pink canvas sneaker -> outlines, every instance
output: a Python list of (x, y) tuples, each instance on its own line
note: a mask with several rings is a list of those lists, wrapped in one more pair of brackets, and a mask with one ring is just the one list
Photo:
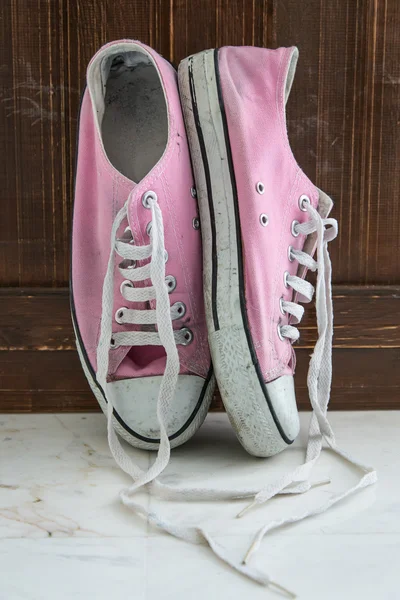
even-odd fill
[[(168, 499), (224, 499), (238, 493), (219, 489), (175, 488), (157, 479), (169, 462), (170, 447), (183, 443), (199, 428), (207, 412), (215, 384), (208, 348), (203, 299), (201, 239), (195, 191), (175, 72), (171, 65), (151, 49), (138, 42), (124, 40), (105, 45), (92, 59), (87, 71), (87, 88), (83, 96), (80, 113), (72, 249), (71, 305), (79, 355), (90, 385), (108, 419), (108, 437), (111, 451), (118, 465), (133, 478), (131, 485), (119, 493), (122, 502), (149, 523), (191, 543), (208, 543), (213, 552), (239, 572), (269, 586), (271, 580), (263, 574), (234, 560), (198, 525), (175, 524), (137, 501), (135, 493), (146, 484), (151, 492)], [(116, 433), (136, 447), (158, 450), (157, 457), (147, 471), (143, 471), (125, 451)]]
[(299, 167), (290, 149), (286, 131), (285, 106), (292, 83), (298, 55), (296, 48), (274, 50), (230, 47), (198, 54), (185, 60), (179, 68), (179, 80), (197, 186), (201, 214), (204, 251), (204, 286), (209, 339), (218, 382), (223, 400), (239, 439), (249, 453), (259, 456), (268, 456), (277, 453), (293, 442), (299, 430), (299, 424), (293, 380), (295, 361), (291, 342), (299, 338), (298, 330), (294, 326), (302, 318), (303, 310), (293, 293), (302, 295), (304, 299), (311, 300), (314, 288), (304, 280), (305, 266), (314, 270), (317, 265), (310, 255), (314, 251), (315, 239), (309, 239), (305, 249), (306, 235), (314, 233), (319, 225), (337, 227), (335, 222), (326, 220), (332, 204), (329, 198), (315, 187)]
[(201, 237), (189, 153), (180, 104), (175, 69), (154, 51), (139, 42), (123, 40), (105, 45), (90, 62), (87, 73), (87, 87), (83, 95), (80, 112), (72, 249), (71, 305), (79, 355), (88, 381), (102, 409), (109, 419), (109, 436), (115, 453), (120, 452), (114, 430), (132, 445), (149, 449), (160, 449), (165, 466), (170, 445), (177, 446), (191, 437), (204, 420), (213, 394), (214, 384), (206, 333), (201, 276)]
[(179, 68), (179, 86), (195, 175), (202, 227), (204, 259), (204, 291), (210, 347), (217, 379), (226, 409), (239, 439), (248, 452), (257, 456), (271, 456), (290, 445), (298, 433), (299, 425), (293, 380), (295, 360), (292, 344), (300, 336), (296, 326), (305, 311), (298, 301), (311, 301), (314, 287), (305, 280), (307, 269), (317, 271), (316, 306), (319, 336), (310, 362), (308, 384), (312, 413), (305, 463), (257, 492), (251, 502), (239, 515), (279, 494), (303, 493), (315, 485), (329, 483), (329, 479), (310, 484), (310, 473), (320, 454), (323, 436), (330, 448), (361, 470), (362, 476), (358, 483), (345, 492), (332, 496), (321, 505), (296, 515), (268, 523), (258, 532), (245, 558), (246, 564), (268, 531), (322, 512), (350, 494), (377, 481), (374, 469), (356, 461), (338, 448), (327, 417), (331, 380), (331, 357), (333, 322), (331, 291), (331, 267), (327, 245), (337, 234), (337, 220), (328, 217), (332, 204), (330, 198), (313, 184), (299, 167), (290, 149), (286, 127), (285, 105), (291, 88), (298, 56), (297, 48), (264, 49), (249, 47), (227, 47), (217, 50), (208, 50), (184, 59)]

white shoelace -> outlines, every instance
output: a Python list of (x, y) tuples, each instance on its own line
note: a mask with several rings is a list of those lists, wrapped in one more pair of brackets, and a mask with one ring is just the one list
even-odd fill
[[(123, 221), (127, 216), (129, 198), (114, 220), (111, 235), (111, 245), (108, 265), (103, 287), (100, 335), (97, 350), (97, 380), (106, 394), (110, 344), (112, 339), (114, 347), (125, 345), (161, 344), (165, 348), (167, 357), (165, 369), (157, 402), (157, 417), (160, 428), (160, 442), (156, 459), (147, 471), (142, 470), (125, 451), (113, 427), (112, 418), (114, 409), (111, 398), (107, 395), (108, 437), (109, 446), (115, 460), (121, 469), (133, 478), (133, 485), (121, 491), (120, 496), (123, 503), (137, 514), (151, 523), (174, 536), (194, 544), (207, 544), (219, 558), (236, 570), (260, 584), (281, 588), (278, 584), (274, 584), (267, 575), (253, 568), (236, 561), (200, 527), (192, 526), (184, 526), (167, 521), (157, 514), (148, 510), (133, 499), (135, 493), (141, 488), (151, 482), (150, 490), (165, 498), (205, 499), (210, 498), (230, 499), (233, 493), (227, 490), (187, 489), (175, 489), (156, 480), (168, 464), (170, 456), (170, 445), (165, 425), (171, 400), (174, 394), (180, 367), (176, 344), (183, 341), (180, 333), (173, 330), (172, 325), (173, 310), (171, 309), (168, 291), (165, 281), (165, 252), (162, 214), (155, 193), (147, 200), (152, 214), (151, 245), (137, 246), (117, 240), (117, 233)], [(130, 281), (138, 281), (150, 277), (153, 286), (142, 288), (130, 288), (125, 285), (123, 292), (126, 299), (135, 302), (156, 298), (156, 311), (147, 311), (151, 316), (135, 318), (145, 311), (124, 310), (124, 320), (137, 323), (155, 319), (158, 326), (158, 332), (126, 332), (112, 333), (114, 294), (114, 255), (115, 251), (125, 260), (136, 261), (151, 257), (150, 264), (134, 269), (120, 269), (121, 273)], [(239, 490), (238, 496), (251, 497), (257, 491), (253, 489), (246, 492)]]
[[(267, 532), (325, 511), (331, 506), (358, 490), (374, 483), (377, 479), (376, 473), (372, 468), (357, 462), (337, 447), (332, 430), (326, 417), (330, 391), (333, 320), (331, 289), (331, 265), (326, 244), (337, 235), (337, 224), (335, 219), (322, 219), (316, 210), (308, 205), (309, 221), (296, 227), (299, 232), (306, 235), (317, 232), (317, 261), (304, 252), (292, 250), (292, 257), (311, 270), (318, 270), (316, 296), (317, 319), (319, 336), (310, 364), (308, 379), (310, 399), (313, 408), (305, 463), (277, 481), (260, 490), (252, 488), (244, 489), (173, 488), (160, 482), (157, 478), (168, 464), (170, 457), (170, 445), (165, 425), (171, 400), (174, 394), (180, 367), (176, 344), (185, 342), (180, 331), (173, 331), (172, 320), (177, 317), (174, 307), (170, 306), (169, 294), (165, 281), (165, 253), (162, 215), (155, 193), (149, 200), (152, 217), (151, 244), (146, 246), (137, 246), (117, 240), (117, 231), (126, 217), (129, 199), (117, 215), (112, 228), (110, 255), (103, 288), (101, 329), (97, 352), (97, 379), (106, 393), (109, 362), (110, 340), (116, 345), (163, 345), (167, 354), (166, 366), (157, 402), (157, 417), (160, 428), (160, 443), (156, 459), (147, 471), (143, 471), (123, 449), (112, 423), (113, 405), (108, 396), (108, 439), (111, 451), (119, 467), (133, 478), (133, 483), (129, 488), (122, 490), (120, 496), (123, 503), (141, 517), (174, 536), (194, 544), (207, 544), (218, 557), (237, 571), (256, 582), (294, 598), (294, 594), (273, 581), (269, 576), (247, 564)], [(162, 498), (193, 500), (221, 500), (253, 498), (253, 501), (237, 516), (277, 495), (303, 493), (325, 481), (312, 484), (308, 480), (312, 469), (322, 450), (322, 435), (335, 452), (360, 469), (364, 474), (359, 483), (343, 493), (334, 496), (321, 506), (297, 515), (269, 523), (258, 531), (242, 564), (238, 562), (201, 527), (181, 525), (166, 520), (133, 500), (133, 496), (141, 487), (146, 486)], [(123, 323), (158, 324), (158, 332), (126, 332), (112, 333), (114, 286), (114, 251), (129, 262), (151, 258), (150, 264), (134, 269), (119, 269), (127, 281), (138, 281), (151, 278), (151, 287), (135, 288), (126, 285), (122, 291), (127, 300), (134, 302), (156, 299), (156, 310), (143, 311), (123, 309)], [(287, 284), (310, 300), (314, 290), (311, 284), (296, 276), (287, 276)], [(295, 302), (282, 302), (282, 308), (299, 322), (305, 310)], [(280, 328), (281, 335), (295, 341), (300, 334), (292, 324)]]
[[(300, 493), (308, 482), (312, 469), (321, 454), (323, 437), (334, 452), (359, 469), (363, 474), (358, 483), (342, 493), (337, 494), (321, 505), (296, 515), (268, 523), (258, 531), (244, 559), (245, 564), (258, 548), (263, 538), (268, 532), (290, 523), (294, 523), (324, 512), (338, 502), (359, 490), (377, 482), (377, 475), (374, 469), (359, 462), (338, 447), (331, 427), (327, 418), (327, 412), (330, 395), (332, 372), (332, 354), (333, 314), (331, 284), (331, 263), (327, 246), (328, 242), (337, 236), (337, 223), (335, 219), (321, 217), (317, 211), (310, 204), (306, 207), (310, 219), (302, 224), (297, 224), (296, 231), (306, 235), (317, 232), (317, 261), (302, 251), (292, 250), (292, 256), (301, 264), (314, 271), (318, 268), (316, 290), (316, 310), (318, 330), (318, 337), (310, 363), (307, 382), (310, 400), (313, 410), (309, 430), (309, 436), (306, 453), (305, 463), (275, 482), (267, 486), (258, 493), (251, 504), (238, 515), (254, 506), (263, 504), (276, 495), (289, 490), (293, 493)], [(291, 287), (311, 300), (314, 288), (309, 283), (295, 276), (288, 276), (287, 281)], [(299, 322), (303, 312), (302, 308), (291, 302), (283, 302), (283, 308)], [(291, 325), (281, 327), (281, 335), (294, 340), (298, 339), (298, 330)]]
[[(106, 393), (110, 345), (112, 339), (115, 347), (122, 345), (131, 346), (149, 344), (162, 344), (167, 352), (166, 366), (159, 393), (157, 404), (157, 416), (160, 429), (160, 442), (156, 460), (146, 473), (136, 465), (125, 451), (122, 446), (112, 424), (113, 406), (110, 397), (107, 397), (108, 431), (108, 439), (111, 451), (119, 467), (132, 477), (134, 482), (130, 489), (132, 493), (158, 476), (168, 464), (170, 455), (170, 445), (165, 425), (169, 406), (175, 390), (180, 367), (176, 343), (179, 332), (174, 332), (172, 327), (171, 310), (168, 292), (165, 282), (165, 255), (162, 216), (155, 196), (149, 200), (152, 214), (152, 229), (151, 244), (146, 246), (137, 246), (116, 240), (117, 232), (122, 222), (126, 218), (129, 199), (116, 216), (111, 233), (111, 247), (108, 265), (103, 287), (101, 329), (97, 352), (97, 379)], [(137, 269), (120, 269), (127, 281), (138, 281), (150, 277), (153, 285), (148, 287), (140, 288), (125, 286), (122, 291), (126, 299), (135, 302), (157, 298), (156, 311), (127, 311), (130, 322), (140, 322), (139, 313), (150, 312), (149, 320), (156, 320), (159, 332), (126, 332), (112, 333), (112, 318), (114, 291), (113, 273), (114, 269), (114, 251), (126, 260), (137, 261), (151, 257), (150, 263)]]

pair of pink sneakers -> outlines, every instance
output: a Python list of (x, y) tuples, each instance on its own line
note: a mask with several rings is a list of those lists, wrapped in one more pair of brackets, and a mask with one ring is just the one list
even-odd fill
[[(248, 47), (207, 50), (183, 60), (176, 75), (174, 68), (154, 51), (139, 42), (124, 40), (105, 45), (90, 62), (80, 112), (73, 231), (71, 302), (78, 349), (85, 374), (108, 420), (109, 445), (117, 462), (133, 479), (133, 485), (122, 493), (123, 502), (168, 532), (193, 542), (207, 542), (219, 557), (260, 583), (272, 584), (268, 577), (243, 564), (236, 564), (201, 528), (176, 526), (147, 511), (133, 500), (136, 489), (151, 483), (153, 490), (172, 499), (178, 493), (156, 479), (169, 462), (170, 448), (183, 443), (197, 431), (207, 414), (217, 380), (229, 418), (242, 445), (253, 455), (265, 457), (279, 452), (292, 443), (300, 429), (293, 380), (295, 360), (292, 344), (299, 336), (296, 326), (304, 313), (299, 301), (311, 301), (315, 289), (305, 279), (306, 270), (318, 270), (316, 297), (319, 337), (310, 365), (308, 381), (313, 414), (305, 464), (263, 490), (208, 491), (209, 497), (250, 497), (251, 505), (260, 504), (279, 493), (300, 493), (310, 488), (309, 474), (322, 449), (322, 436), (339, 453), (326, 416), (331, 382), (332, 315), (328, 242), (337, 235), (337, 221), (328, 217), (333, 202), (302, 173), (290, 149), (286, 129), (285, 106), (293, 80), (298, 54), (295, 48), (272, 50)], [(159, 450), (149, 471), (143, 471), (128, 457), (116, 433), (135, 447)], [(350, 492), (374, 482), (375, 471), (358, 464), (365, 474)], [(255, 548), (271, 524), (258, 533), (251, 549)], [(188, 497), (204, 496), (204, 490), (188, 490)], [(332, 497), (329, 506), (348, 494)]]

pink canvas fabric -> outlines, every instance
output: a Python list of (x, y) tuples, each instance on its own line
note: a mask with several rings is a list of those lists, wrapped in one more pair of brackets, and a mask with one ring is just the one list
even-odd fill
[[(158, 68), (166, 98), (169, 124), (168, 142), (162, 157), (156, 166), (140, 182), (133, 182), (116, 170), (106, 156), (96, 116), (91, 90), (87, 88), (83, 95), (80, 117), (73, 230), (72, 283), (76, 317), (83, 343), (94, 371), (96, 371), (96, 353), (100, 332), (102, 288), (110, 250), (110, 235), (114, 218), (129, 196), (128, 222), (136, 244), (145, 245), (150, 242), (146, 230), (149, 220), (149, 211), (142, 206), (142, 195), (149, 190), (156, 192), (163, 216), (166, 248), (168, 253), (166, 273), (175, 276), (177, 283), (176, 289), (170, 294), (171, 305), (178, 300), (186, 304), (186, 313), (183, 318), (173, 322), (174, 329), (189, 327), (193, 333), (193, 341), (187, 346), (178, 346), (181, 372), (206, 377), (210, 364), (205, 323), (201, 276), (202, 258), (200, 232), (193, 227), (193, 219), (197, 217), (196, 201), (190, 193), (194, 185), (176, 81), (176, 73), (172, 66), (153, 50), (141, 43), (124, 40), (107, 44), (94, 56), (88, 68), (88, 72), (114, 47), (117, 55), (121, 44), (134, 44), (150, 55)], [(120, 347), (109, 353), (109, 380), (163, 375), (166, 360), (163, 348), (154, 346), (132, 348)], [(116, 255), (114, 274), (114, 312), (126, 303), (119, 292), (123, 279), (117, 267), (122, 258)], [(128, 326), (113, 322), (113, 332), (126, 331)], [(144, 304), (135, 303), (135, 308), (145, 308)], [(133, 330), (139, 326), (130, 325), (128, 329)], [(149, 303), (155, 309), (155, 300)], [(145, 285), (148, 281), (137, 285)]]
[[(286, 130), (285, 101), (292, 81), (288, 74), (291, 61), (296, 62), (298, 51), (294, 48), (282, 48), (275, 50), (250, 47), (224, 47), (219, 52), (220, 76), (238, 192), (244, 263), (246, 306), (254, 346), (266, 383), (282, 375), (293, 374), (295, 363), (291, 343), (286, 339), (282, 341), (278, 335), (278, 325), (287, 325), (289, 316), (281, 313), (279, 299), (292, 301), (293, 289), (284, 285), (284, 273), (297, 274), (298, 262), (289, 260), (288, 252), (289, 246), (302, 250), (305, 240), (305, 235), (294, 236), (291, 229), (293, 220), (304, 222), (307, 218), (297, 202), (302, 194), (308, 195), (313, 206), (317, 209), (319, 192), (297, 164), (290, 147)], [(268, 225), (264, 227), (260, 223), (260, 214), (268, 215)], [(265, 187), (261, 195), (256, 189), (259, 182)]]

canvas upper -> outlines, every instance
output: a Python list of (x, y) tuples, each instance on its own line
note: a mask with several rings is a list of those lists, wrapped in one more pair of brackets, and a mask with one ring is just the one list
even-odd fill
[[(187, 438), (187, 430), (179, 432), (190, 420), (190, 427), (197, 426), (204, 417), (211, 397), (210, 376), (210, 360), (205, 323), (201, 275), (202, 263), (201, 240), (192, 172), (174, 68), (153, 50), (138, 42), (123, 40), (105, 45), (91, 60), (87, 73), (87, 86), (82, 99), (79, 122), (72, 252), (72, 303), (78, 346), (86, 373), (96, 382), (97, 358), (103, 308), (103, 287), (109, 259), (112, 227), (117, 214), (126, 203), (127, 213), (118, 230), (116, 239), (138, 247), (151, 244), (151, 210), (144, 205), (143, 198), (148, 191), (154, 192), (162, 215), (166, 262), (165, 267), (166, 282), (175, 287), (169, 295), (170, 304), (183, 314), (172, 321), (173, 330), (187, 330), (187, 345), (177, 344), (179, 359), (179, 375), (175, 397), (171, 404), (168, 420), (168, 434), (180, 442)], [(166, 352), (164, 346), (147, 344), (132, 346), (109, 347), (107, 373), (107, 393), (112, 394), (121, 434), (134, 443), (157, 441), (159, 434), (156, 406), (160, 384), (166, 367)], [(158, 324), (117, 323), (119, 309), (154, 310), (157, 306), (156, 298), (128, 303), (121, 293), (121, 285), (126, 279), (119, 267), (137, 269), (149, 263), (149, 259), (123, 262), (124, 258), (114, 252), (112, 308), (112, 334), (130, 331), (157, 333)], [(134, 288), (152, 286), (150, 277), (132, 284)]]
[[(292, 287), (286, 285), (288, 275), (305, 275), (305, 270), (290, 254), (290, 249), (302, 250), (308, 236), (294, 233), (293, 225), (307, 221), (308, 215), (302, 209), (301, 200), (305, 195), (314, 207), (327, 216), (331, 206), (331, 200), (315, 186), (300, 168), (291, 150), (287, 133), (285, 108), (293, 80), (298, 54), (297, 48), (280, 48), (276, 50), (251, 47), (224, 47), (219, 50), (219, 69), (239, 202), (241, 237), (243, 254), (246, 308), (253, 343), (265, 381), (270, 382), (284, 375), (292, 375), (295, 363), (291, 340), (282, 337), (280, 328), (294, 321), (282, 308), (282, 302), (296, 299)], [(314, 243), (309, 239), (308, 248)]]

